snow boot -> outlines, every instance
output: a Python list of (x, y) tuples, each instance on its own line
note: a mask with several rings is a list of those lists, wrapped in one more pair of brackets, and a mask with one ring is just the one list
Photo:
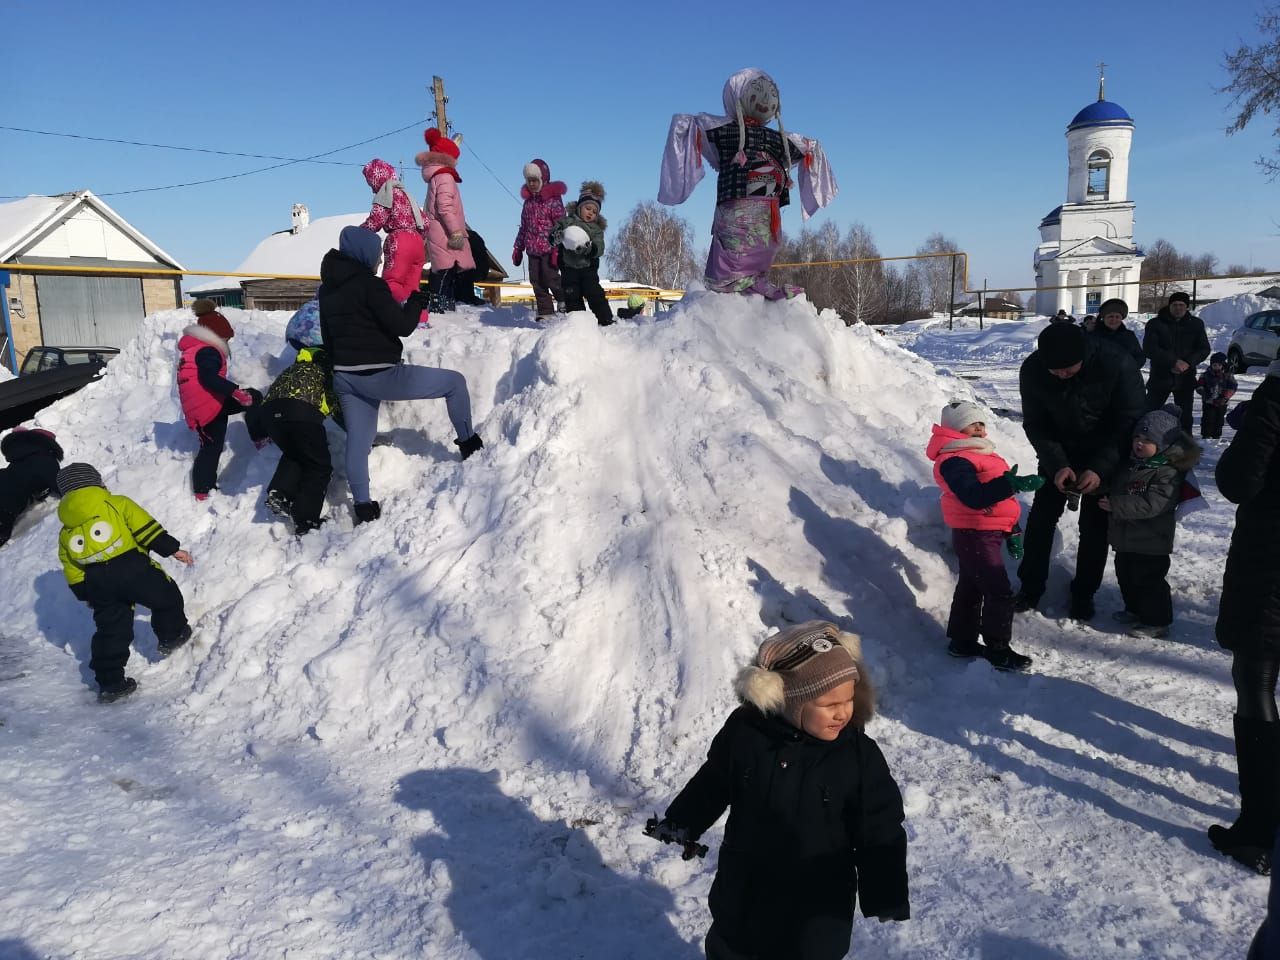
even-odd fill
[(992, 647), (988, 644), (987, 659), (995, 669), (1005, 672), (1015, 672), (1028, 669), (1033, 662), (1031, 657), (1019, 653), (1006, 644), (1002, 646)]
[(160, 641), (157, 648), (161, 657), (167, 657), (179, 648), (185, 645), (192, 638), (192, 628), (188, 625), (173, 639), (166, 641)]
[(1269, 721), (1237, 715), (1233, 718), (1241, 799), (1239, 817), (1229, 828), (1214, 824), (1207, 829), (1208, 837), (1215, 849), (1262, 875), (1270, 875), (1271, 855), (1280, 804), (1280, 721)]
[(314, 530), (318, 529), (328, 520), (325, 516), (312, 521), (303, 520), (295, 523), (295, 535), (301, 537)]
[(1040, 598), (1024, 592), (1020, 591), (1014, 596), (1013, 605), (1013, 609), (1015, 613), (1020, 613), (1033, 611), (1037, 608)]
[(1069, 619), (1086, 622), (1092, 619), (1097, 612), (1092, 597), (1073, 595), (1070, 603), (1068, 615)]
[(363, 503), (354, 503), (355, 525), (371, 522), (380, 518), (381, 514), (380, 503), (376, 500)]
[(970, 658), (983, 656), (988, 652), (979, 641), (975, 640), (964, 642), (952, 638), (948, 645), (947, 651), (950, 656), (958, 658)]
[(1138, 624), (1140, 621), (1138, 615), (1127, 609), (1114, 612), (1112, 616), (1113, 621), (1119, 624), (1127, 626)]
[(99, 687), (98, 702), (104, 704), (112, 703), (129, 696), (137, 689), (138, 683), (132, 678), (126, 677), (117, 683)]
[(277, 517), (283, 520), (291, 520), (292, 500), (282, 492), (274, 489), (268, 491), (266, 498), (266, 504), (269, 510)]
[(1131, 627), (1127, 632), (1129, 636), (1137, 638), (1160, 639), (1168, 639), (1171, 627), (1166, 625), (1138, 624)]
[(466, 440), (455, 440), (455, 444), (459, 447), (462, 460), (466, 460), (484, 446), (482, 441), (478, 434), (474, 434)]

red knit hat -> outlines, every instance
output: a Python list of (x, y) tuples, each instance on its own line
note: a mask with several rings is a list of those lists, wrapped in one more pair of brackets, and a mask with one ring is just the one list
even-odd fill
[(430, 151), (441, 153), (449, 156), (456, 161), (460, 155), (460, 150), (457, 144), (451, 139), (442, 135), (437, 128), (433, 127), (425, 130), (424, 137)]
[(234, 335), (234, 331), (228, 320), (217, 310), (200, 315), (197, 319), (198, 324), (206, 328), (225, 341), (232, 339)]

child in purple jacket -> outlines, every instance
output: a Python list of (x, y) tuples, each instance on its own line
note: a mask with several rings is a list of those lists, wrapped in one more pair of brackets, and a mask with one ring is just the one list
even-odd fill
[(562, 199), (568, 189), (563, 182), (550, 180), (549, 166), (543, 159), (534, 159), (524, 167), (525, 185), (521, 191), (524, 202), (519, 230), (515, 239), (512, 258), (513, 265), (520, 266), (524, 252), (529, 254), (529, 278), (535, 294), (537, 321), (543, 321), (554, 312), (556, 301), (562, 301), (561, 281), (556, 261), (555, 248), (549, 239), (552, 229), (558, 220), (566, 215)]

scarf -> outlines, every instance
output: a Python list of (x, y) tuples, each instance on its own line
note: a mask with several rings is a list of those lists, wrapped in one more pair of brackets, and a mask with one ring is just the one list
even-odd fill
[(398, 179), (393, 177), (387, 180), (377, 192), (374, 197), (373, 202), (388, 209), (392, 209), (394, 204), (394, 190), (398, 188), (405, 192), (406, 198), (409, 198), (409, 203), (416, 224), (419, 230), (423, 229), (424, 223), (422, 214), (417, 204), (413, 202), (404, 186)]

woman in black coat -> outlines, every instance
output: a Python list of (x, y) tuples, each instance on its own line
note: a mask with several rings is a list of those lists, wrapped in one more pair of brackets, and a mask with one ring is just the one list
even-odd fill
[(1126, 302), (1119, 299), (1109, 299), (1102, 304), (1099, 311), (1097, 323), (1089, 333), (1103, 342), (1109, 342), (1132, 357), (1140, 369), (1145, 365), (1147, 358), (1135, 333), (1124, 324), (1128, 310)]
[(1270, 366), (1267, 377), (1254, 393), (1241, 426), (1215, 471), (1219, 490), (1230, 501), (1239, 505), (1227, 560), (1216, 628), (1218, 642), (1233, 653), (1232, 673), (1238, 700), (1234, 725), (1241, 803), (1240, 815), (1231, 827), (1211, 826), (1207, 834), (1214, 847), (1260, 873), (1269, 873), (1280, 808), (1280, 722), (1275, 697), (1277, 672), (1280, 667), (1280, 359)]

